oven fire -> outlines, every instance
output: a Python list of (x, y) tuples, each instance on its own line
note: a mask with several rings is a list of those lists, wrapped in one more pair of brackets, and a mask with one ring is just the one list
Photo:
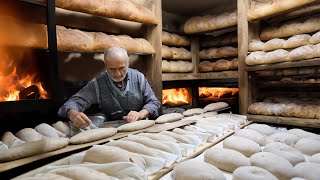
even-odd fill
[(238, 93), (239, 92), (238, 88), (234, 88), (216, 87), (199, 87), (199, 97), (202, 98), (226, 98), (235, 97)]
[(173, 106), (178, 105), (185, 105), (190, 103), (191, 96), (187, 88), (175, 88), (173, 89), (168, 89), (162, 90), (162, 104), (165, 105)]

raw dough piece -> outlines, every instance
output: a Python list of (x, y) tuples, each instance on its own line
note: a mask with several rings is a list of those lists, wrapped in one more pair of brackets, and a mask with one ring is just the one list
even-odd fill
[(209, 133), (199, 132), (193, 131), (189, 131), (184, 129), (178, 128), (174, 128), (172, 132), (183, 135), (196, 135), (200, 137), (206, 142), (213, 142), (211, 141), (215, 138), (214, 137), (213, 135)]
[(143, 136), (150, 138), (154, 140), (165, 141), (175, 143), (179, 142), (178, 141), (172, 137), (164, 134), (156, 133), (140, 133), (136, 135)]
[(278, 178), (276, 177), (268, 171), (262, 168), (255, 166), (244, 166), (237, 168), (233, 173), (232, 178), (233, 176), (233, 180), (278, 180)]
[(56, 174), (40, 174), (42, 175), (38, 175), (31, 177), (18, 177), (15, 179), (20, 180), (72, 180), (72, 179)]
[(272, 39), (268, 41), (264, 44), (264, 48), (263, 51), (271, 51), (279, 49), (283, 49), (284, 47), (284, 45), (286, 41), (283, 39), (275, 38), (273, 39)]
[(310, 43), (309, 41), (311, 37), (309, 34), (301, 34), (299, 35), (295, 35), (286, 40), (285, 45), (284, 43), (284, 48), (289, 49), (290, 49), (306, 45)]
[(268, 152), (260, 152), (255, 154), (250, 157), (250, 161), (252, 166), (257, 166), (265, 169), (274, 175), (281, 180), (284, 179), (289, 179), (295, 176), (293, 167), (289, 161), (275, 154)]
[(1, 141), (5, 144), (6, 144), (8, 148), (11, 148), (21, 144), (25, 143), (25, 141), (21, 140), (12, 134), (12, 133), (8, 131), (6, 132), (2, 135)]
[(252, 52), (259, 51), (263, 51), (264, 47), (264, 42), (260, 41), (262, 40), (253, 39), (251, 40), (250, 40), (248, 48), (249, 51)]
[(229, 137), (223, 141), (223, 147), (226, 148), (235, 150), (240, 152), (244, 155), (248, 157), (249, 157), (254, 154), (262, 151), (261, 147), (255, 142), (249, 139), (242, 137), (236, 136), (232, 136), (230, 137)]
[(309, 138), (314, 137), (315, 139), (319, 138), (318, 140), (320, 140), (320, 137), (318, 134), (312, 133), (301, 129), (296, 128), (290, 129), (286, 132), (289, 133), (293, 134), (297, 136), (301, 139), (302, 138)]
[(193, 160), (187, 160), (180, 163), (175, 166), (173, 170), (173, 176), (175, 180), (207, 180), (211, 179), (220, 180), (225, 180), (224, 174), (217, 168), (214, 166), (208, 163), (201, 161), (191, 159)]
[(229, 107), (229, 104), (228, 104), (224, 102), (219, 102), (215, 103), (211, 103), (207, 105), (203, 108), (205, 111), (205, 112), (216, 111), (224, 108)]
[(271, 134), (275, 133), (275, 131), (271, 126), (264, 124), (250, 124), (250, 125), (246, 127), (246, 128), (254, 130), (261, 133), (262, 134), (266, 135), (267, 136), (271, 135)]
[(270, 152), (274, 154), (278, 155), (288, 160), (293, 166), (301, 162), (305, 162), (305, 158), (303, 154), (297, 150), (283, 143), (278, 142), (274, 142), (266, 145), (263, 150), (265, 152)]
[(292, 146), (299, 140), (298, 136), (288, 133), (282, 132), (280, 133), (275, 133), (269, 136), (268, 139), (272, 141), (270, 142), (279, 142), (284, 143), (290, 146)]
[(94, 145), (94, 146), (86, 151), (82, 163), (87, 162), (102, 164), (116, 162), (131, 162), (136, 164), (140, 167), (145, 170), (146, 168), (146, 161), (140, 156), (136, 154), (134, 154), (126, 150), (122, 149), (121, 148), (112, 146)]
[(125, 124), (118, 127), (117, 126), (118, 132), (128, 132), (135, 131), (147, 128), (152, 126), (156, 123), (155, 122), (154, 120), (141, 120), (137, 121)]
[(291, 51), (290, 50), (289, 56), (289, 60), (291, 61), (302, 60), (309, 59), (314, 57), (313, 52), (314, 54), (314, 46), (312, 45), (306, 45), (304, 46), (303, 46), (296, 48)]
[(69, 124), (65, 122), (59, 121), (55, 122), (57, 123), (52, 124), (53, 127), (67, 136), (70, 136), (71, 132), (71, 130)]
[(303, 162), (298, 164), (294, 167), (294, 169), (297, 177), (299, 177), (304, 178), (310, 180), (318, 180), (320, 176), (320, 164), (315, 163)]
[(165, 123), (172, 122), (180, 120), (184, 117), (181, 113), (171, 113), (167, 114), (164, 114), (158, 117), (155, 121), (157, 123)]
[(60, 168), (54, 169), (48, 172), (48, 173), (52, 173), (60, 175), (71, 179), (82, 180), (94, 179), (97, 180), (116, 180), (116, 178), (109, 176), (101, 172), (89, 168), (76, 166), (71, 166), (64, 168)]
[(213, 165), (221, 170), (226, 171), (231, 173), (236, 169), (241, 166), (250, 166), (250, 162), (248, 158), (239, 152), (235, 150), (223, 148), (215, 147), (214, 147), (207, 150), (206, 151), (204, 155), (204, 161)]
[(203, 116), (204, 118), (209, 117), (211, 117), (216, 115), (219, 113), (216, 111), (210, 111), (212, 112), (207, 112), (203, 114)]
[(174, 132), (167, 131), (163, 131), (159, 133), (162, 134), (167, 135), (171, 137), (172, 137), (178, 141), (182, 143), (191, 144), (193, 144), (191, 140), (188, 138), (182, 135), (174, 133)]
[(117, 129), (115, 128), (100, 128), (96, 129), (91, 129), (81, 132), (74, 136), (70, 138), (70, 142), (73, 144), (81, 144), (95, 141), (99, 140), (112, 136), (117, 133)]
[(2, 151), (8, 150), (8, 146), (1, 141), (0, 142), (0, 153), (2, 153)]
[(22, 129), (15, 134), (15, 136), (24, 141), (29, 142), (37, 141), (42, 139), (43, 137), (43, 135), (42, 135), (35, 130), (36, 129), (28, 128), (24, 128)]
[(42, 123), (38, 125), (34, 128), (37, 132), (38, 132), (44, 136), (49, 137), (57, 137), (55, 138), (62, 137), (66, 137), (66, 135), (59, 131), (54, 128), (48, 124), (46, 123)]
[(186, 116), (187, 117), (188, 116), (199, 115), (204, 113), (205, 111), (201, 108), (192, 108), (190, 109), (189, 109), (183, 112), (182, 115)]
[(238, 129), (240, 130), (236, 130), (234, 134), (236, 136), (238, 136), (250, 139), (257, 143), (261, 146), (267, 145), (266, 144), (266, 140), (265, 136), (258, 132), (254, 130), (250, 129)]
[(304, 154), (309, 155), (311, 156), (315, 154), (320, 153), (320, 141), (308, 138), (301, 138), (294, 146), (294, 148), (298, 150)]
[(315, 154), (310, 157), (309, 158), (309, 162), (313, 163), (317, 163), (320, 164), (320, 153), (316, 153), (318, 154)]

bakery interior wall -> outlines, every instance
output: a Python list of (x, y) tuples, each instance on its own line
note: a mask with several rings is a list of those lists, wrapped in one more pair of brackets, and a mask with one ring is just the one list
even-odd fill
[[(176, 1), (162, 0), (162, 20), (163, 24), (162, 43), (162, 78), (163, 90), (174, 88), (185, 88), (192, 92), (188, 94), (192, 95), (191, 100), (187, 106), (180, 106), (185, 109), (192, 107), (201, 107), (211, 102), (222, 101), (228, 102), (232, 107), (232, 112), (235, 113), (239, 112), (238, 97), (232, 98), (213, 98), (209, 101), (210, 97), (206, 99), (199, 96), (199, 88), (204, 87), (225, 87), (238, 88), (237, 51), (237, 18), (236, 20), (237, 1), (233, 0), (221, 1), (200, 1), (190, 0), (184, 1), (180, 0)], [(213, 52), (219, 48), (219, 54), (209, 56), (209, 51)], [(164, 105), (163, 108), (166, 112), (169, 105)], [(212, 21), (211, 25), (206, 17), (210, 17)], [(170, 50), (173, 55), (170, 56)], [(197, 16), (201, 17), (196, 20)], [(190, 28), (188, 30), (188, 23)], [(195, 27), (193, 30), (191, 26)]]
[[(104, 39), (108, 38), (112, 39), (122, 38), (120, 42), (127, 42), (125, 48), (129, 51), (130, 67), (135, 68), (144, 73), (151, 85), (155, 90), (156, 96), (161, 100), (161, 79), (159, 79), (160, 69), (160, 60), (156, 61), (159, 55), (161, 43), (159, 39), (161, 32), (161, 1), (146, 0), (142, 1), (136, 1), (151, 11), (158, 25), (138, 22), (134, 21), (103, 17), (64, 9), (52, 6), (48, 8), (47, 4), (54, 5), (54, 1), (22, 1), (6, 2), (1, 0), (1, 18), (6, 20), (1, 22), (1, 75), (5, 74), (11, 73), (12, 69), (13, 56), (17, 56), (20, 67), (16, 72), (24, 71), (30, 65), (32, 65), (32, 69), (37, 75), (35, 79), (41, 81), (47, 93), (45, 98), (37, 94), (40, 87), (31, 86), (31, 88), (22, 87), (27, 90), (28, 95), (21, 99), (3, 99), (0, 103), (0, 121), (7, 121), (0, 128), (0, 133), (10, 129), (14, 132), (22, 128), (29, 127), (34, 127), (42, 122), (51, 123), (55, 122), (59, 119), (57, 115), (58, 108), (72, 95), (82, 87), (91, 79), (104, 70), (104, 66), (102, 49), (98, 47), (91, 47), (90, 40), (84, 38), (79, 31), (94, 33), (104, 40), (101, 44), (111, 44)], [(57, 36), (55, 42), (49, 41), (54, 35), (49, 30), (48, 26), (54, 27), (54, 32)], [(94, 106), (87, 111), (94, 112), (99, 111), (98, 106)], [(8, 88), (3, 84), (1, 84), (1, 93)], [(53, 16), (49, 17), (49, 13), (53, 11)], [(52, 44), (57, 47), (49, 49)], [(1, 76), (1, 83), (5, 79)], [(27, 122), (21, 119), (29, 119)]]

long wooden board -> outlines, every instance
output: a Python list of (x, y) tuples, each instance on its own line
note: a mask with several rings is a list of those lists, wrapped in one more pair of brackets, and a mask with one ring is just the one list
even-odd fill
[(234, 79), (238, 78), (238, 72), (236, 71), (220, 71), (222, 72), (217, 72), (199, 73), (162, 73), (162, 81), (167, 81), (184, 80), (189, 80), (208, 79)]

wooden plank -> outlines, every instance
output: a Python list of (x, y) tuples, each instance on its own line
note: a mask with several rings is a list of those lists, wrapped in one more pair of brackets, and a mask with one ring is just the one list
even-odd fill
[(299, 67), (309, 67), (320, 66), (320, 58), (312, 58), (314, 59), (303, 60), (297, 61), (285, 62), (270, 64), (259, 65), (251, 66), (247, 66), (245, 70), (248, 71), (256, 71), (263, 70), (280, 69), (288, 68)]
[(238, 78), (238, 72), (236, 71), (220, 71), (222, 72), (217, 72), (199, 73), (194, 74), (192, 73), (162, 73), (162, 81), (167, 81), (184, 80), (190, 80), (209, 79), (233, 79)]
[(239, 91), (239, 110), (240, 114), (247, 114), (247, 110), (249, 105), (249, 91), (248, 74), (245, 70), (246, 66), (245, 59), (247, 55), (248, 51), (248, 38), (249, 34), (247, 16), (247, 11), (249, 3), (248, 0), (238, 0), (237, 3), (238, 11), (237, 9), (238, 16), (237, 14), (238, 22), (238, 55), (239, 65), (238, 69), (239, 77), (238, 83)]
[[(234, 134), (235, 130), (233, 130), (218, 138), (213, 142), (207, 143), (204, 145), (200, 147), (193, 153), (189, 156), (184, 158), (181, 162), (186, 160), (194, 158), (202, 153), (209, 148), (210, 148), (222, 141), (228, 137)], [(169, 167), (163, 169), (158, 172), (155, 173), (149, 176), (148, 175), (148, 180), (157, 180), (161, 178), (163, 176), (171, 171), (178, 163), (175, 163)], [(240, 126), (240, 128), (243, 128), (248, 125), (252, 123), (253, 122), (249, 121), (244, 125)]]
[(193, 69), (193, 73), (195, 76), (198, 72), (198, 67), (200, 59), (199, 56), (199, 37), (196, 36), (191, 39), (191, 47), (192, 59)]
[(154, 2), (152, 10), (154, 11), (158, 20), (158, 25), (156, 26), (146, 26), (147, 30), (146, 38), (151, 44), (154, 47), (156, 54), (151, 56), (151, 55), (147, 56), (144, 60), (145, 65), (146, 65), (145, 69), (145, 73), (154, 92), (157, 98), (161, 101), (162, 97), (162, 81), (160, 77), (161, 77), (162, 69), (162, 20), (162, 14), (161, 1), (155, 0), (153, 0)]
[(320, 120), (318, 119), (307, 119), (291, 117), (272, 116), (256, 115), (247, 115), (248, 119), (248, 120), (258, 122), (273, 123), (277, 124), (290, 125), (303, 127), (307, 127), (320, 128)]

